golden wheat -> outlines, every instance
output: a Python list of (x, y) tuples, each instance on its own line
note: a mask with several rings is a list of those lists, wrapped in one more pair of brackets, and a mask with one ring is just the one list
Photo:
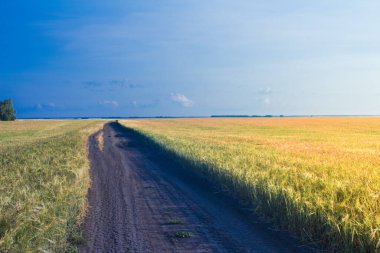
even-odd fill
[(87, 136), (98, 129), (103, 123), (99, 121), (52, 121), (48, 120), (40, 121), (33, 121), (0, 122), (0, 252), (76, 252), (75, 244), (81, 240), (77, 224), (83, 214), (86, 202), (86, 196), (89, 180), (86, 147)]
[(205, 175), (236, 196), (248, 200), (255, 208), (258, 213), (262, 214), (299, 235), (303, 240), (315, 242), (328, 248), (330, 252), (379, 252), (380, 233), (380, 118), (356, 118), (300, 118), (188, 119), (127, 120), (122, 123), (139, 131), (166, 149), (199, 165), (200, 175)]

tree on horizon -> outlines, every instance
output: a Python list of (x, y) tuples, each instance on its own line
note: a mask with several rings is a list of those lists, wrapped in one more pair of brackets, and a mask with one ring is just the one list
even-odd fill
[(16, 113), (13, 107), (13, 103), (11, 99), (7, 99), (3, 101), (0, 101), (0, 120), (3, 121), (14, 121), (16, 118)]

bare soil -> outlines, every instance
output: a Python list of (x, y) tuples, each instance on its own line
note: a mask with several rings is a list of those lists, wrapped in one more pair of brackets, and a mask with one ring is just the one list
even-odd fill
[[(286, 232), (281, 232), (270, 229), (270, 225), (262, 222), (255, 217), (249, 216), (233, 201), (221, 193), (216, 193), (212, 187), (184, 174), (171, 172), (174, 168), (168, 169), (168, 167), (177, 165), (164, 157), (159, 157), (151, 150), (137, 141), (133, 134), (116, 123), (106, 124), (102, 131), (92, 135), (89, 139), (89, 156), (91, 163), (91, 176), (92, 184), (88, 194), (89, 208), (83, 227), (86, 243), (80, 247), (80, 252), (140, 252), (144, 253), (157, 252), (248, 252), (285, 253), (310, 252), (308, 248), (289, 236)], [(104, 147), (100, 148), (98, 141), (102, 133), (104, 140)]]

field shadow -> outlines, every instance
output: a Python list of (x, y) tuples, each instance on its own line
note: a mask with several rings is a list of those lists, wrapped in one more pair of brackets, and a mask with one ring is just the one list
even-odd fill
[(238, 190), (233, 185), (236, 179), (232, 176), (227, 174), (217, 173), (218, 170), (205, 163), (199, 162), (180, 155), (157, 142), (152, 138), (134, 129), (122, 125), (117, 122), (114, 122), (109, 125), (117, 132), (116, 137), (121, 138), (126, 137), (127, 141), (121, 143), (120, 148), (128, 149), (132, 148), (137, 149), (143, 153), (162, 170), (181, 181), (200, 194), (205, 198), (221, 206), (221, 209), (227, 209), (245, 220), (249, 226), (254, 227), (255, 232), (262, 231), (265, 237), (269, 237), (282, 244), (292, 248), (296, 245), (297, 250), (293, 252), (309, 253), (312, 252), (316, 253), (324, 252), (321, 248), (321, 246), (311, 242), (300, 241), (297, 237), (293, 236), (290, 232), (273, 223), (274, 219), (262, 216), (258, 216), (255, 211), (257, 206), (253, 205), (249, 195), (251, 191), (246, 188), (242, 187)]

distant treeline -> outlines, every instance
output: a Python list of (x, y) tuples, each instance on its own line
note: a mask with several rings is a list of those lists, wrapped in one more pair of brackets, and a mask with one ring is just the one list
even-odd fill
[(220, 117), (227, 118), (234, 118), (251, 117), (284, 117), (284, 115), (211, 115), (212, 118), (216, 118)]

